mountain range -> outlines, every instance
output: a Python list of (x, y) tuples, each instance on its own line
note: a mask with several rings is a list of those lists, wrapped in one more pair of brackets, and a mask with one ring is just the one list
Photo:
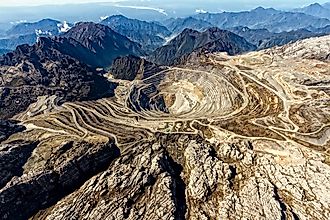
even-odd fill
[(147, 51), (151, 51), (161, 46), (165, 43), (165, 38), (169, 37), (172, 33), (165, 27), (155, 22), (151, 22), (141, 21), (137, 19), (130, 19), (122, 15), (115, 15), (104, 19), (100, 23), (108, 26), (113, 30), (127, 37), (131, 40), (137, 42), (142, 45), (143, 48)]
[(233, 55), (245, 52), (252, 51), (256, 49), (254, 45), (248, 42), (243, 38), (231, 32), (217, 28), (210, 28), (203, 32), (196, 31), (191, 29), (185, 29), (183, 32), (173, 39), (166, 45), (157, 49), (150, 55), (149, 59), (154, 62), (160, 65), (172, 65), (179, 62), (180, 58), (195, 51), (200, 50), (211, 52), (226, 52), (231, 55)]
[[(180, 220), (191, 219), (311, 219), (328, 220), (330, 216), (328, 199), (330, 162), (328, 152), (330, 141), (328, 134), (330, 118), (329, 104), (330, 36), (307, 39), (294, 43), (255, 52), (256, 46), (232, 32), (213, 27), (201, 32), (187, 28), (166, 45), (156, 49), (152, 57), (128, 53), (140, 52), (140, 45), (104, 25), (90, 22), (79, 22), (62, 36), (41, 37), (32, 45), (20, 45), (15, 50), (0, 57), (0, 215), (3, 220), (84, 219), (176, 219)], [(249, 32), (245, 27), (236, 31)], [(106, 69), (96, 68), (104, 65)], [(100, 61), (96, 59), (99, 53)]]
[[(69, 30), (72, 25), (65, 22), (61, 22), (56, 20), (50, 19), (43, 19), (36, 22), (26, 22), (20, 23), (14, 26), (8, 30), (3, 32), (0, 38), (0, 47), (3, 51), (7, 51), (14, 50), (18, 45), (27, 44), (31, 45), (35, 43), (38, 37), (47, 36), (57, 36)], [(1, 50), (0, 53), (1, 55)]]
[(126, 37), (114, 31), (105, 25), (92, 23), (93, 22), (81, 22), (83, 23), (78, 23), (71, 29), (60, 37), (68, 38), (70, 40), (72, 39), (79, 43), (82, 46), (80, 51), (74, 50), (76, 49), (62, 48), (74, 57), (78, 58), (87, 64), (95, 68), (99, 67), (104, 68), (110, 67), (114, 59), (120, 56), (131, 55), (142, 56), (146, 55), (140, 44), (134, 42), (130, 40)]
[(329, 6), (330, 4), (326, 4), (322, 6), (322, 5), (318, 3), (315, 3), (308, 6), (301, 8), (295, 9), (292, 11), (298, 12), (305, 13), (303, 14), (311, 15), (317, 17), (323, 18), (330, 19), (330, 8)]
[[(195, 8), (196, 13), (187, 17), (168, 19), (169, 14), (161, 8), (132, 8), (128, 1), (119, 1), (115, 9), (126, 7), (126, 11), (142, 10), (140, 17), (156, 16), (154, 22), (121, 15), (106, 16), (107, 3), (99, 3), (82, 13), (79, 22), (45, 19), (38, 22), (21, 22), (1, 32), (0, 63), (0, 220), (132, 219), (137, 220), (173, 219), (177, 220), (194, 219), (264, 219), (285, 220), (307, 219), (330, 220), (330, 190), (330, 25), (325, 13), (288, 11), (260, 8), (251, 11), (211, 13)], [(84, 20), (91, 15), (104, 15), (97, 21)], [(72, 9), (59, 6), (58, 10), (65, 15)], [(73, 18), (80, 15), (76, 11), (71, 11)], [(8, 12), (1, 10), (0, 18)], [(321, 12), (320, 5), (313, 5)], [(25, 14), (32, 9), (27, 6)], [(137, 1), (141, 5), (148, 1)], [(185, 1), (177, 1), (184, 6)], [(165, 6), (165, 1), (158, 1)], [(197, 7), (191, 4), (188, 8)]]
[[(0, 86), (1, 90), (0, 103), (0, 114), (1, 118), (7, 118), (25, 110), (31, 104), (37, 101), (38, 97), (48, 95), (56, 95), (58, 104), (67, 101), (94, 99), (113, 95), (113, 90), (116, 86), (109, 82), (102, 76), (98, 74), (95, 70), (80, 62), (76, 59), (62, 52), (64, 46), (68, 50), (77, 48), (76, 46), (65, 42), (42, 37), (33, 46), (25, 45), (18, 46), (16, 50), (0, 57)], [(69, 49), (68, 45), (72, 46)]]
[(253, 10), (241, 12), (234, 12), (212, 13), (205, 13), (199, 14), (194, 16), (194, 18), (204, 21), (208, 22), (217, 27), (225, 29), (234, 27), (239, 26), (244, 26), (255, 29), (261, 29), (265, 28), (272, 32), (278, 32), (289, 31), (307, 27), (311, 26), (317, 28), (323, 27), (329, 25), (330, 23), (328, 19), (316, 17), (302, 13), (291, 12), (287, 12), (276, 10), (272, 8), (267, 8), (259, 7)]
[[(215, 27), (226, 30), (232, 31), (240, 36), (245, 38), (259, 49), (285, 44), (289, 42), (314, 36), (321, 36), (330, 33), (328, 29), (330, 25), (329, 14), (329, 4), (321, 5), (316, 3), (303, 8), (295, 9), (291, 11), (283, 11), (270, 8), (265, 8), (259, 7), (250, 11), (213, 13), (201, 13), (186, 17), (165, 19), (158, 21), (145, 21), (126, 17), (122, 15), (105, 16), (100, 19), (99, 23), (107, 26), (114, 31), (134, 42), (139, 43), (143, 52), (139, 50), (139, 53), (151, 54), (154, 50), (165, 45), (177, 35), (187, 28), (199, 31), (204, 31), (210, 28)], [(15, 25), (9, 29), (0, 31), (0, 54), (14, 50), (18, 45), (25, 44), (33, 45), (40, 36), (59, 36), (64, 35), (74, 25), (69, 23), (51, 19), (43, 19), (36, 22), (25, 22)]]

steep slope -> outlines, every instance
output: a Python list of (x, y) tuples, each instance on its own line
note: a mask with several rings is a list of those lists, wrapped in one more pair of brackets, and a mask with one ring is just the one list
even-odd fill
[(330, 9), (330, 2), (326, 2), (328, 3), (324, 3), (322, 6), (325, 8)]
[(252, 29), (267, 29), (272, 32), (279, 32), (295, 30), (309, 27), (309, 26), (317, 28), (323, 27), (330, 24), (330, 20), (324, 18), (320, 18), (305, 14), (301, 13), (289, 12), (285, 12), (277, 10), (271, 8), (267, 9), (259, 7), (251, 11), (237, 12), (209, 13), (199, 14), (194, 16), (194, 18), (208, 22), (217, 27), (224, 29), (240, 26), (244, 26), (248, 27)]
[(17, 46), (25, 44), (33, 45), (36, 41), (38, 37), (53, 36), (57, 36), (65, 32), (69, 29), (71, 25), (65, 22), (62, 23), (58, 21), (50, 19), (44, 19), (37, 22), (29, 23), (21, 23), (14, 26), (9, 30), (2, 35), (0, 39), (0, 49), (4, 50), (9, 51), (15, 50)]
[(188, 18), (183, 18), (169, 19), (163, 22), (164, 25), (170, 30), (174, 33), (180, 33), (185, 29), (191, 29), (201, 31), (205, 31), (205, 30), (214, 26), (211, 23), (201, 20), (191, 17), (186, 17)]
[(6, 53), (10, 52), (10, 50), (6, 49), (0, 49), (0, 56)]
[(165, 69), (165, 67), (162, 67), (141, 58), (133, 56), (124, 56), (126, 57), (122, 57), (115, 59), (115, 60), (109, 71), (115, 79), (128, 80), (144, 79), (149, 77)]
[[(285, 219), (307, 219), (330, 220), (330, 191), (330, 105), (329, 77), (330, 73), (330, 36), (300, 41), (280, 47), (233, 56), (222, 53), (204, 54), (198, 58), (194, 57), (179, 66), (170, 67), (144, 79), (120, 80), (114, 97), (82, 102), (67, 102), (58, 107), (52, 100), (39, 100), (25, 112), (14, 117), (26, 130), (12, 135), (5, 141), (0, 143), (0, 215), (4, 220), (87, 219), (145, 220), (166, 219), (219, 219), (223, 220), (244, 219), (276, 220)], [(163, 97), (167, 111), (160, 110), (155, 100)], [(117, 64), (130, 64), (130, 59), (124, 59)], [(147, 99), (150, 105), (144, 106)]]
[(101, 24), (109, 26), (113, 30), (122, 35), (127, 37), (131, 40), (140, 43), (145, 50), (151, 51), (164, 44), (165, 38), (171, 35), (171, 32), (165, 27), (161, 25), (154, 22), (150, 22), (142, 21), (135, 19), (130, 19), (124, 16), (120, 15), (115, 15), (107, 18), (101, 21)]
[(87, 100), (111, 96), (115, 85), (110, 83), (104, 78), (84, 64), (62, 52), (58, 49), (76, 49), (75, 45), (63, 44), (59, 41), (54, 40), (47, 38), (40, 38), (38, 42), (32, 46), (25, 45), (19, 46), (16, 50), (5, 55), (0, 58), (0, 118), (8, 118), (27, 109), (29, 105), (35, 102), (42, 96), (49, 96), (53, 95), (57, 103), (62, 103), (66, 101)]
[(230, 28), (229, 30), (238, 35), (245, 38), (249, 42), (257, 46), (258, 49), (262, 49), (269, 48), (276, 46), (281, 46), (289, 43), (308, 38), (327, 35), (330, 34), (330, 26), (327, 26), (323, 28), (311, 28), (311, 30), (303, 29), (299, 29), (294, 31), (275, 33), (270, 32), (266, 29), (251, 29), (247, 27), (240, 27)]
[(21, 23), (16, 25), (6, 32), (7, 35), (12, 36), (17, 36), (30, 34), (34, 34), (37, 32), (41, 32), (50, 35), (58, 35), (60, 31), (60, 27), (62, 24), (61, 22), (56, 20), (50, 19), (44, 19), (37, 22), (27, 23)]
[(16, 49), (16, 47), (23, 44), (27, 44), (32, 45), (35, 43), (36, 43), (38, 37), (37, 34), (33, 33), (31, 34), (29, 34), (17, 36), (13, 36), (0, 39), (0, 47), (2, 50), (6, 50), (8, 51)]
[(93, 53), (95, 54), (96, 59), (91, 58), (89, 62), (89, 57), (86, 57), (85, 62), (90, 65), (94, 67), (109, 67), (112, 63), (114, 59), (120, 56), (130, 55), (141, 56), (145, 54), (143, 50), (140, 45), (134, 42), (130, 41), (127, 37), (123, 36), (112, 30), (107, 26), (90, 22), (82, 22), (77, 24), (66, 33), (62, 37), (70, 38), (74, 39)]
[(149, 59), (154, 62), (161, 65), (171, 65), (175, 63), (177, 59), (198, 49), (207, 50), (211, 52), (215, 52), (219, 51), (226, 52), (231, 55), (245, 52), (250, 51), (255, 49), (255, 46), (249, 43), (243, 38), (239, 36), (228, 31), (217, 29), (219, 28), (211, 28), (203, 32), (199, 32), (191, 29), (186, 29), (180, 34), (172, 40), (166, 45), (158, 49), (150, 55)]
[(322, 18), (330, 19), (330, 9), (324, 7), (318, 3), (315, 3), (308, 6), (301, 8), (295, 9), (294, 12), (300, 12), (317, 17)]

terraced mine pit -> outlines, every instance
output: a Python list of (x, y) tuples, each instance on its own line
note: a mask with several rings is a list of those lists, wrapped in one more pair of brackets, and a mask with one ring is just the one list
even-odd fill
[[(244, 103), (243, 98), (244, 94), (232, 84), (225, 79), (221, 70), (209, 72), (205, 70), (177, 68), (174, 68), (157, 74), (137, 83), (131, 93), (145, 94), (149, 100), (163, 100), (160, 104), (165, 106), (165, 110), (163, 115), (160, 111), (156, 114), (151, 113), (148, 109), (140, 107), (146, 105), (141, 103), (145, 100), (138, 95), (132, 95), (138, 99), (130, 98), (128, 101), (133, 107), (135, 102), (139, 105), (134, 109), (140, 109), (141, 115), (146, 117), (150, 114), (151, 118), (154, 117), (158, 120), (165, 119), (193, 119), (210, 118), (224, 116), (238, 111)], [(240, 81), (238, 73), (235, 80)], [(157, 106), (151, 110), (160, 110)], [(243, 82), (236, 82), (238, 84)], [(150, 106), (148, 102), (147, 106)]]
[[(222, 53), (193, 56), (184, 64), (164, 70), (143, 80), (119, 81), (115, 97), (84, 102), (65, 103), (61, 106), (56, 106), (54, 96), (41, 98), (25, 112), (13, 117), (26, 127), (26, 131), (14, 134), (4, 143), (12, 143), (23, 139), (38, 144), (30, 151), (23, 168), (23, 176), (12, 178), (0, 192), (1, 199), (10, 203), (10, 193), (25, 191), (24, 184), (29, 186), (30, 197), (23, 197), (19, 204), (12, 200), (11, 210), (17, 206), (30, 207), (30, 212), (21, 214), (21, 218), (42, 219), (127, 219), (311, 219), (328, 220), (330, 216), (330, 112), (330, 36), (302, 41), (287, 46), (236, 56), (229, 56)], [(103, 161), (104, 165), (96, 170), (85, 168), (91, 166), (91, 162)], [(71, 183), (65, 172), (71, 173), (78, 178), (77, 184)], [(51, 201), (47, 200), (58, 190), (66, 191)], [(0, 211), (9, 217), (15, 214), (1, 206)], [(46, 187), (46, 181), (54, 181), (57, 188)], [(56, 178), (46, 176), (56, 173)], [(79, 175), (89, 177), (81, 179)]]

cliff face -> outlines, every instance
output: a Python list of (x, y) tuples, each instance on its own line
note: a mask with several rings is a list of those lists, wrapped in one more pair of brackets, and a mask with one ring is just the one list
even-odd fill
[(149, 77), (161, 71), (166, 69), (166, 67), (163, 67), (150, 62), (142, 58), (137, 57), (133, 56), (124, 56), (126, 57), (121, 57), (116, 59), (111, 67), (109, 71), (113, 76), (115, 79), (128, 80), (141, 79)]
[[(13, 117), (27, 130), (13, 129), (0, 144), (0, 215), (4, 219), (156, 219), (313, 219), (328, 220), (330, 216), (329, 199), (330, 180), (329, 139), (330, 110), (328, 105), (330, 98), (329, 84), (330, 66), (329, 56), (330, 46), (330, 36), (302, 41), (276, 48), (234, 56), (229, 56), (223, 53), (207, 53), (191, 54), (179, 66), (162, 69), (147, 77), (138, 77), (133, 70), (125, 81), (119, 72), (115, 80), (118, 84), (113, 97), (84, 101), (66, 102), (59, 107), (54, 96), (40, 98), (23, 112)], [(29, 62), (28, 70), (18, 71), (18, 75), (32, 69), (30, 83), (45, 82), (42, 69), (49, 66), (48, 60), (41, 61), (40, 45), (19, 49), (30, 51), (31, 56), (23, 57), (13, 54), (6, 58), (7, 71), (1, 75), (8, 77), (0, 82), (10, 82), (9, 69), (17, 70), (18, 66), (9, 68), (10, 60), (15, 58), (20, 63)], [(139, 70), (144, 68), (146, 63), (138, 58), (124, 58), (115, 62), (118, 67), (128, 64)], [(80, 69), (77, 82), (87, 76), (92, 77)], [(78, 63), (64, 57), (64, 62), (70, 62), (70, 67), (77, 67)], [(42, 68), (38, 70), (33, 63), (36, 59), (40, 61)], [(58, 51), (48, 51), (54, 57)]]

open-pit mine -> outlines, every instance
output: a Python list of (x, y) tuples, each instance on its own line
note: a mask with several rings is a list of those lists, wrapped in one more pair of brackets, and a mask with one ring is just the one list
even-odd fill
[[(109, 79), (118, 83), (114, 96), (93, 101), (68, 102), (58, 105), (56, 96), (42, 96), (24, 112), (12, 117), (27, 129), (12, 135), (3, 144), (0, 155), (9, 159), (3, 161), (13, 169), (22, 169), (22, 175), (4, 179), (0, 184), (0, 199), (7, 206), (0, 206), (3, 219), (11, 219), (15, 216), (19, 219), (188, 219), (307, 219), (330, 220), (330, 36), (305, 40), (284, 46), (235, 56), (219, 53), (193, 54), (183, 63), (174, 67), (167, 67), (147, 77), (138, 76), (132, 81), (114, 80), (108, 72)], [(18, 156), (21, 162), (9, 165)]]

